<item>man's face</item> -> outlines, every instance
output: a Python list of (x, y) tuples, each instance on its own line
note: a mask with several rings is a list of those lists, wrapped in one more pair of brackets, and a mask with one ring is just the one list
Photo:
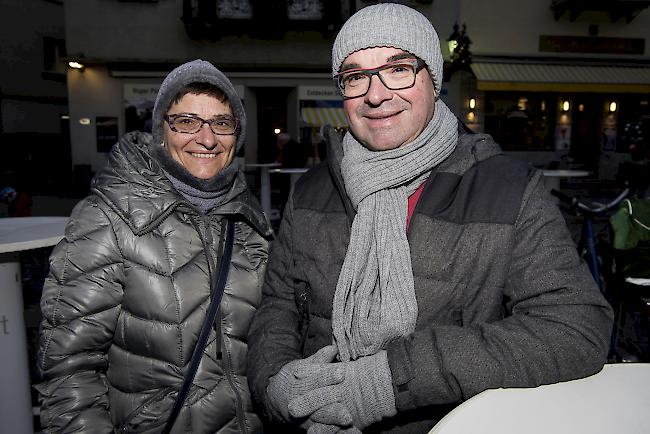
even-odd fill
[[(414, 87), (400, 90), (391, 90), (385, 87), (378, 76), (373, 76), (367, 93), (363, 96), (344, 100), (344, 107), (349, 119), (351, 131), (356, 139), (368, 149), (377, 151), (395, 149), (405, 145), (417, 138), (432, 118), (434, 113), (435, 101), (434, 86), (426, 67), (418, 71)], [(361, 50), (350, 54), (344, 61), (340, 70), (374, 68), (404, 57), (405, 51), (390, 47), (376, 47)]]

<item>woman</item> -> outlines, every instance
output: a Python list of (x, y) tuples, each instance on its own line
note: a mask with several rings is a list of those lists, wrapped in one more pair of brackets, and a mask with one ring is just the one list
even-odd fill
[(230, 81), (209, 62), (196, 60), (177, 67), (164, 79), (154, 106), (152, 135), (129, 133), (113, 148), (108, 165), (92, 182), (92, 194), (77, 205), (66, 228), (65, 237), (51, 255), (49, 276), (45, 284), (42, 301), (43, 322), (39, 345), (38, 366), (44, 380), (38, 387), (43, 399), (41, 417), (44, 432), (162, 432), (184, 378), (214, 290), (225, 245), (226, 221), (234, 221), (234, 245), (225, 287), (215, 323), (209, 325), (210, 334), (192, 385), (171, 432), (178, 433), (252, 433), (261, 431), (261, 423), (252, 408), (245, 370), (247, 329), (260, 299), (260, 287), (267, 259), (270, 230), (259, 205), (251, 195), (233, 157), (243, 145), (246, 122), (243, 106)]

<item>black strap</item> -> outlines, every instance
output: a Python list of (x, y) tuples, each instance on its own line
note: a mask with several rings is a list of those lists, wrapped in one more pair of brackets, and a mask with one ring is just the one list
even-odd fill
[[(223, 253), (220, 264), (218, 276), (212, 289), (210, 304), (195, 347), (192, 356), (189, 369), (186, 375), (166, 424), (163, 433), (169, 434), (178, 416), (192, 384), (209, 337), (212, 326), (216, 317), (227, 279), (233, 247), (234, 233), (234, 222), (229, 218), (227, 228), (226, 239)], [(219, 335), (216, 339), (220, 339)]]

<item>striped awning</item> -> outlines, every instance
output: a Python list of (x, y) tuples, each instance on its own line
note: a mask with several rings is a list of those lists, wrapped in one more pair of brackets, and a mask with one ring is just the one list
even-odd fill
[(494, 62), (478, 62), (472, 63), (471, 68), (477, 79), (477, 86), (478, 90), (562, 92), (635, 93), (650, 93), (650, 65), (626, 66), (604, 65), (536, 63)]
[(334, 127), (347, 127), (348, 124), (344, 109), (343, 108), (325, 107), (320, 107), (318, 108), (303, 108), (301, 111), (301, 116), (304, 121), (313, 126), (319, 127), (325, 125), (330, 125)]

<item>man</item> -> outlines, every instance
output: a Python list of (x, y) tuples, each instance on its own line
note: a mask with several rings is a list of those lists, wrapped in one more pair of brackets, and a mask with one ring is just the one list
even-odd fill
[(538, 171), (506, 158), (489, 136), (460, 133), (456, 118), (439, 98), (442, 79), (442, 59), (438, 37), (430, 22), (415, 10), (398, 4), (378, 4), (361, 9), (344, 24), (332, 48), (333, 74), (343, 95), (351, 132), (328, 150), (328, 163), (313, 169), (299, 180), (291, 196), (269, 262), (261, 304), (249, 335), (249, 366), (252, 394), (270, 421), (318, 432), (352, 431), (425, 433), (454, 405), (488, 388), (529, 387), (587, 376), (600, 370), (605, 360), (612, 321), (611, 310), (578, 257), (563, 220)]
[(277, 135), (276, 148), (276, 161), (286, 168), (299, 168), (304, 167), (307, 161), (307, 154), (300, 143), (295, 140), (287, 133), (281, 133)]

